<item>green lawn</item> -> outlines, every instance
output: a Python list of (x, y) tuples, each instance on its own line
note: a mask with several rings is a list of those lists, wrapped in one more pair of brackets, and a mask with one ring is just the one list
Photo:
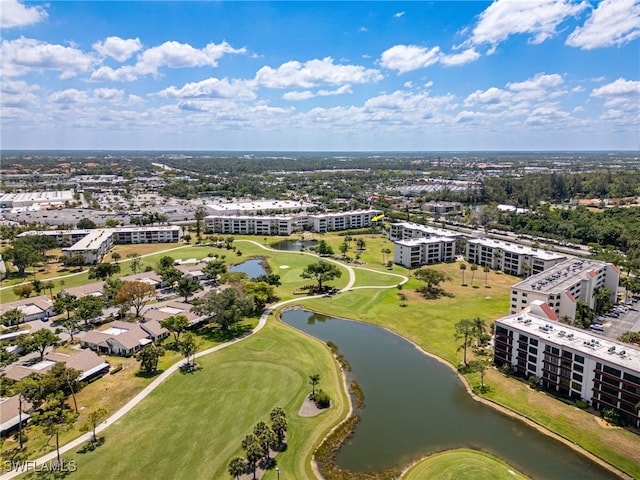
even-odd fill
[[(103, 433), (106, 438), (105, 444), (93, 452), (85, 454), (66, 454), (67, 459), (77, 459), (79, 470), (69, 477), (93, 479), (98, 471), (101, 479), (146, 478), (153, 472), (153, 479), (228, 479), (227, 466), (231, 457), (243, 453), (239, 443), (258, 421), (268, 421), (269, 410), (278, 405), (285, 409), (289, 424), (287, 450), (276, 457), (283, 478), (305, 479), (314, 477), (310, 467), (311, 453), (327, 431), (347, 414), (348, 403), (342, 391), (341, 375), (326, 346), (277, 322), (270, 322), (260, 333), (221, 351), (198, 360), (203, 369), (191, 374), (175, 374), (132, 411)], [(332, 396), (334, 406), (316, 417), (302, 418), (297, 414), (305, 396), (311, 391), (307, 376), (314, 373), (321, 374), (320, 386)], [(264, 478), (276, 479), (275, 471), (271, 471)]]
[(483, 452), (463, 449), (439, 453), (422, 460), (412, 467), (402, 476), (402, 480), (422, 480), (427, 479), (450, 480), (501, 480), (505, 479), (522, 480), (527, 479), (528, 477), (496, 458)]
[[(319, 344), (271, 319), (264, 331), (223, 351), (201, 359), (204, 369), (192, 375), (175, 375), (139, 407), (106, 432), (107, 444), (93, 453), (79, 457), (82, 472), (75, 476), (89, 476), (88, 472), (113, 472), (113, 477), (128, 478), (130, 470), (139, 476), (152, 466), (161, 472), (158, 478), (224, 478), (228, 459), (240, 452), (239, 442), (257, 421), (264, 420), (270, 408), (278, 404), (285, 406), (290, 417), (296, 412), (307, 388), (306, 376), (317, 371), (324, 377), (322, 387), (333, 393), (340, 392), (340, 376), (330, 356)], [(462, 286), (460, 266), (456, 263), (430, 267), (447, 272), (450, 279), (442, 285), (447, 295), (435, 300), (426, 300), (414, 290), (422, 284), (413, 278), (398, 291), (399, 278), (383, 276), (388, 271), (382, 263), (380, 250), (391, 244), (380, 237), (364, 236), (368, 244), (360, 259), (369, 263), (363, 266), (381, 273), (356, 268), (356, 285), (394, 286), (388, 289), (357, 289), (333, 296), (300, 301), (305, 307), (321, 313), (373, 323), (392, 330), (455, 366), (461, 362), (462, 354), (454, 337), (454, 324), (462, 318), (482, 317), (489, 324), (507, 312), (511, 285), (519, 279), (494, 272), (488, 274), (486, 288), (484, 272), (477, 271), (472, 287), (471, 272), (467, 269), (465, 279), (469, 286)], [(527, 385), (490, 370), (484, 382), (492, 387), (486, 397), (521, 413), (577, 443), (630, 474), (640, 478), (640, 437), (624, 430), (600, 425), (596, 416), (529, 389)], [(300, 279), (302, 268), (318, 259), (298, 252), (266, 252), (260, 246), (237, 239), (234, 244), (242, 255), (229, 250), (195, 246), (170, 254), (175, 258), (202, 258), (208, 255), (225, 255), (228, 263), (239, 263), (253, 256), (267, 256), (272, 272), (281, 275), (282, 285), (276, 289), (281, 299), (293, 298), (294, 289), (313, 281)], [(336, 410), (324, 413), (321, 419), (296, 419), (292, 424), (290, 448), (279, 460), (281, 470), (293, 473), (288, 478), (312, 478), (308, 465), (314, 447), (327, 429), (345, 414), (342, 395)], [(344, 239), (336, 235), (313, 236), (326, 239), (336, 249)], [(342, 277), (330, 284), (340, 288), (347, 284), (348, 276), (345, 269)], [(395, 265), (390, 273), (412, 275), (405, 269)], [(407, 307), (400, 306), (398, 292), (407, 296)], [(158, 262), (160, 255), (146, 258), (151, 266)], [(480, 383), (476, 375), (469, 375), (471, 385)], [(127, 452), (135, 452), (135, 457), (127, 457)]]

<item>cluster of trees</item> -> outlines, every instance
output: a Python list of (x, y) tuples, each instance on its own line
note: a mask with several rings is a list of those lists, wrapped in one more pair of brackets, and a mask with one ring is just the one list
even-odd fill
[(55, 238), (45, 235), (26, 235), (28, 236), (18, 237), (13, 241), (12, 246), (3, 251), (2, 255), (4, 259), (9, 260), (18, 271), (19, 275), (24, 276), (27, 268), (29, 268), (47, 260), (46, 252), (58, 246)]
[(603, 169), (597, 171), (573, 173), (558, 173), (543, 174), (537, 173), (514, 177), (506, 176), (497, 176), (487, 177), (483, 183), (484, 200), (489, 202), (508, 203), (523, 207), (531, 207), (541, 200), (560, 202), (574, 198), (619, 198), (640, 196), (640, 173), (636, 170), (619, 170)]
[(147, 225), (152, 225), (156, 223), (160, 224), (167, 223), (169, 219), (167, 215), (157, 212), (144, 212), (140, 215), (132, 215), (130, 219), (131, 224), (140, 226)]
[[(59, 343), (60, 339), (57, 335), (50, 330), (46, 329), (41, 329), (31, 333), (19, 336), (15, 341), (15, 344), (22, 349), (22, 354), (25, 355), (34, 352), (38, 352), (41, 360), (43, 360), (46, 349)], [(0, 346), (0, 366), (5, 366), (17, 360), (18, 356), (4, 348), (8, 341), (4, 341)]]
[(245, 452), (245, 457), (237, 456), (231, 459), (228, 466), (228, 471), (231, 476), (237, 479), (242, 475), (248, 473), (252, 473), (255, 480), (258, 467), (265, 469), (272, 465), (271, 450), (281, 450), (285, 443), (285, 439), (287, 428), (287, 421), (286, 414), (283, 408), (279, 407), (274, 407), (270, 413), (271, 426), (262, 420), (254, 426), (252, 433), (246, 436), (242, 441), (242, 447)]
[[(36, 425), (42, 428), (45, 434), (55, 438), (57, 457), (58, 462), (61, 462), (59, 450), (59, 435), (72, 427), (79, 417), (79, 410), (75, 395), (86, 385), (78, 380), (82, 372), (65, 366), (64, 362), (58, 362), (43, 374), (34, 373), (17, 382), (7, 381), (3, 382), (3, 395), (18, 395), (20, 402), (20, 410), (27, 401), (33, 405), (33, 411), (30, 425)], [(87, 423), (81, 426), (83, 431), (93, 431), (92, 442), (97, 440), (95, 433), (96, 426), (106, 417), (107, 413), (106, 409), (100, 408), (87, 414)], [(22, 449), (24, 442), (27, 438), (23, 431), (22, 419), (20, 418), (18, 436), (20, 449)]]

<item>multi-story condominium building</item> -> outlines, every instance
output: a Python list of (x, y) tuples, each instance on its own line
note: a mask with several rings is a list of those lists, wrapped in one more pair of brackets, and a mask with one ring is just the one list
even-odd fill
[(360, 228), (365, 228), (371, 225), (372, 218), (383, 213), (378, 210), (364, 210), (344, 212), (318, 214), (310, 215), (306, 214), (286, 215), (281, 216), (277, 215), (266, 216), (262, 215), (210, 215), (205, 218), (205, 230), (210, 233), (260, 235), (276, 235), (287, 236), (296, 231), (305, 230), (312, 230), (319, 233)]
[(230, 216), (253, 215), (261, 214), (266, 215), (272, 215), (276, 213), (291, 212), (306, 212), (306, 209), (314, 205), (300, 201), (280, 200), (257, 200), (255, 201), (224, 203), (207, 204), (207, 208), (212, 215), (221, 216)]
[(448, 230), (418, 224), (409, 222), (397, 222), (390, 225), (389, 239), (392, 241), (416, 239), (422, 238), (441, 237), (457, 239), (465, 236), (461, 233)]
[(530, 277), (512, 286), (510, 312), (516, 313), (524, 309), (534, 301), (538, 300), (547, 303), (559, 317), (566, 316), (575, 319), (577, 301), (585, 302), (591, 309), (596, 307), (596, 290), (602, 288), (610, 290), (610, 299), (615, 300), (619, 279), (619, 269), (613, 264), (594, 260), (582, 259), (570, 259), (557, 264), (541, 273)]
[(423, 265), (455, 261), (455, 239), (450, 237), (431, 237), (406, 240), (399, 240), (394, 243), (394, 263), (402, 265), (408, 268), (416, 268)]
[(317, 214), (309, 216), (309, 220), (313, 227), (313, 232), (321, 233), (331, 231), (337, 231), (351, 229), (365, 228), (370, 226), (372, 218), (382, 214), (383, 212), (379, 210), (357, 210), (353, 211), (331, 213)]
[(535, 274), (545, 271), (554, 265), (566, 259), (566, 255), (525, 246), (486, 238), (469, 238), (466, 242), (465, 258), (468, 262), (482, 266), (488, 266), (493, 269), (500, 270), (508, 274), (517, 276)]
[(252, 235), (282, 235), (286, 236), (306, 225), (306, 217), (303, 219), (299, 217), (291, 216), (262, 216), (234, 215), (230, 216), (224, 215), (210, 215), (205, 218), (205, 230), (210, 233), (227, 234)]
[(133, 227), (107, 228), (102, 228), (86, 230), (59, 230), (27, 231), (18, 236), (43, 235), (54, 237), (62, 249), (63, 254), (68, 256), (83, 255), (85, 264), (93, 264), (99, 262), (107, 251), (115, 244), (165, 243), (171, 243), (178, 242), (183, 234), (180, 226), (163, 226)]
[(582, 399), (598, 410), (613, 408), (618, 411), (623, 421), (640, 428), (640, 412), (637, 408), (640, 397), (640, 348), (553, 321), (556, 314), (542, 302), (536, 301), (526, 310), (495, 321), (494, 360), (497, 365), (509, 364), (518, 374), (527, 377), (534, 375), (538, 377), (546, 389), (554, 390), (575, 399)]

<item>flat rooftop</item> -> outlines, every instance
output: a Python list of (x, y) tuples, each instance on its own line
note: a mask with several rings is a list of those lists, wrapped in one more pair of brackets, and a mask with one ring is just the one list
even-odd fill
[(514, 288), (517, 288), (542, 292), (563, 292), (578, 282), (579, 280), (586, 279), (591, 276), (591, 272), (594, 272), (606, 266), (606, 263), (600, 261), (584, 259), (570, 259), (553, 266), (545, 271), (530, 277), (514, 285)]
[(250, 212), (260, 210), (286, 210), (311, 207), (312, 204), (300, 201), (280, 200), (263, 200), (259, 201), (236, 202), (228, 203), (215, 203), (206, 205), (208, 208), (215, 212), (229, 212), (227, 211)]
[(566, 255), (546, 250), (538, 249), (523, 245), (506, 242), (488, 238), (469, 238), (466, 243), (477, 244), (493, 248), (498, 248), (504, 251), (512, 253), (522, 254), (537, 258), (544, 260), (559, 260), (567, 257)]
[(449, 238), (461, 236), (461, 233), (429, 226), (408, 222), (397, 222), (392, 224), (392, 226), (401, 227), (408, 230), (419, 231), (424, 233), (430, 236), (449, 237)]
[(640, 348), (627, 344), (596, 334), (560, 323), (547, 320), (525, 311), (499, 319), (495, 323), (505, 325), (544, 339), (559, 346), (566, 347), (589, 356), (600, 358), (612, 364), (640, 373)]
[(420, 238), (404, 240), (399, 240), (393, 243), (408, 247), (421, 245), (424, 244), (434, 244), (442, 242), (452, 242), (456, 240), (451, 237), (430, 237), (428, 238)]

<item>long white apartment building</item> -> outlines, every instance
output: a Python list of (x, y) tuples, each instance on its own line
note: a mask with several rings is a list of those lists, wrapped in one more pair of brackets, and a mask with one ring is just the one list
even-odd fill
[(287, 212), (291, 213), (296, 212), (304, 212), (313, 205), (307, 202), (286, 200), (256, 200), (254, 201), (206, 204), (207, 209), (212, 215), (219, 216), (231, 216), (254, 215), (262, 214), (263, 215), (270, 215)]
[(640, 412), (636, 407), (640, 399), (640, 348), (617, 341), (554, 321), (555, 314), (547, 305), (537, 300), (524, 311), (496, 320), (494, 334), (494, 361), (498, 366), (508, 364), (520, 375), (527, 377), (534, 375), (541, 379), (542, 384), (546, 389), (554, 390), (571, 398), (584, 400), (598, 410), (612, 408), (618, 411), (623, 421), (640, 428)]
[(23, 232), (18, 236), (43, 235), (55, 238), (62, 250), (65, 256), (83, 255), (85, 264), (94, 264), (100, 261), (103, 257), (114, 244), (170, 243), (178, 242), (182, 236), (181, 226), (148, 226), (146, 227), (133, 227), (103, 228), (83, 230), (48, 230)]
[(487, 238), (467, 238), (466, 243), (465, 259), (469, 262), (481, 266), (488, 266), (493, 269), (500, 270), (508, 274), (518, 276), (541, 273), (567, 258), (566, 255), (554, 252)]
[(296, 231), (309, 230), (319, 233), (360, 228), (365, 228), (371, 225), (371, 219), (382, 212), (378, 210), (363, 210), (357, 211), (317, 214), (311, 215), (306, 214), (286, 215), (210, 215), (205, 218), (205, 232), (210, 233), (224, 234), (269, 235), (278, 235), (287, 236)]
[(432, 237), (430, 238), (421, 238), (405, 240), (399, 240), (394, 243), (394, 263), (410, 268), (417, 268), (422, 265), (426, 265), (445, 262), (451, 262), (455, 260), (455, 238), (447, 237)]
[(512, 286), (510, 312), (516, 313), (526, 308), (534, 301), (541, 301), (547, 303), (559, 317), (567, 316), (574, 320), (576, 312), (576, 303), (580, 301), (585, 302), (590, 308), (594, 308), (596, 304), (595, 290), (601, 288), (609, 289), (611, 293), (611, 300), (615, 300), (620, 274), (619, 269), (613, 264), (595, 260), (573, 258), (562, 262), (543, 272), (528, 278)]
[(205, 218), (205, 231), (209, 233), (245, 235), (282, 235), (287, 236), (297, 230), (302, 229), (307, 225), (306, 217), (303, 219), (299, 217), (291, 216), (267, 216), (245, 215), (210, 215)]
[(397, 222), (390, 225), (389, 239), (394, 242), (401, 240), (406, 240), (437, 237), (451, 238), (455, 239), (465, 237), (462, 233), (444, 229), (408, 222)]
[(372, 218), (383, 213), (381, 210), (356, 210), (353, 211), (318, 214), (310, 215), (309, 220), (313, 227), (313, 231), (319, 233), (352, 229), (365, 228), (370, 226)]

